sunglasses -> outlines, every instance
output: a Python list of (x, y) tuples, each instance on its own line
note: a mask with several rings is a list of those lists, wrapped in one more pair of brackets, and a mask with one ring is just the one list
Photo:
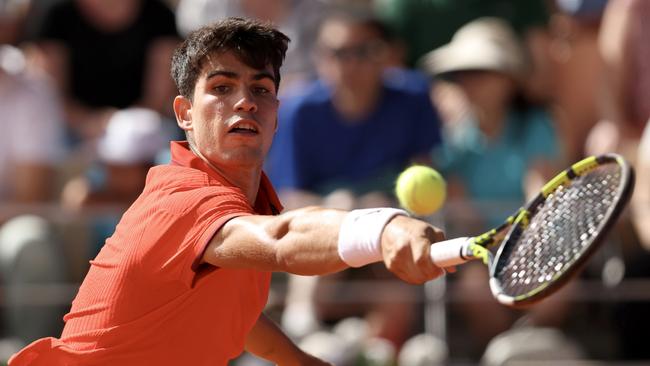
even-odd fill
[(386, 46), (384, 42), (378, 41), (374, 41), (358, 45), (337, 48), (319, 47), (319, 54), (325, 57), (338, 60), (342, 62), (353, 61), (374, 61), (379, 60), (386, 50)]

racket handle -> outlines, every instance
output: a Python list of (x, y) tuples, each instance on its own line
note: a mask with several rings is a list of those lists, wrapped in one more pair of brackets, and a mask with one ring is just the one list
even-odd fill
[(468, 247), (471, 237), (460, 237), (439, 242), (433, 243), (430, 248), (430, 256), (435, 265), (441, 268), (453, 266), (464, 263), (474, 258), (467, 255)]

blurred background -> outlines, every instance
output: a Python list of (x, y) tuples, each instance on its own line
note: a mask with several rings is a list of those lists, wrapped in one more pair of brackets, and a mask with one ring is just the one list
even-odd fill
[[(275, 274), (267, 311), (303, 348), (338, 365), (563, 365), (650, 364), (650, 350), (645, 341), (650, 322), (650, 133), (646, 127), (650, 113), (650, 0), (243, 0), (0, 0), (0, 362), (36, 338), (60, 335), (64, 317), (89, 266), (123, 213), (140, 193), (149, 167), (169, 162), (169, 141), (184, 138), (173, 117), (172, 104), (176, 91), (169, 73), (171, 52), (192, 29), (228, 16), (250, 17), (272, 22), (292, 39), (283, 68), (278, 131), (265, 167), (287, 210), (313, 204), (346, 209), (397, 205), (393, 190), (398, 173), (413, 163), (431, 165), (447, 179), (447, 201), (441, 210), (424, 219), (444, 229), (448, 237), (476, 235), (502, 221), (560, 169), (585, 156), (608, 152), (622, 153), (637, 170), (637, 185), (631, 203), (599, 252), (573, 282), (545, 302), (525, 310), (510, 310), (491, 299), (484, 265), (473, 263), (421, 287), (400, 282), (379, 264), (319, 278)], [(253, 356), (243, 355), (233, 365), (267, 365)]]

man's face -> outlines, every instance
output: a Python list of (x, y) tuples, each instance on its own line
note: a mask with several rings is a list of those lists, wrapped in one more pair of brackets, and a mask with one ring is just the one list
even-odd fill
[(355, 93), (363, 93), (369, 90), (375, 90), (380, 83), (387, 55), (387, 45), (378, 36), (374, 30), (364, 25), (348, 23), (342, 20), (330, 20), (323, 25), (320, 32), (316, 56), (316, 61), (320, 76), (335, 89), (346, 89)]
[(272, 142), (277, 123), (277, 112), (279, 103), (274, 80), (275, 76), (270, 64), (263, 70), (254, 69), (244, 64), (231, 52), (211, 54), (205, 61), (195, 86), (193, 101), (180, 97), (175, 98), (174, 106), (179, 126), (186, 131), (200, 153), (214, 165), (221, 169), (249, 167), (261, 167)]

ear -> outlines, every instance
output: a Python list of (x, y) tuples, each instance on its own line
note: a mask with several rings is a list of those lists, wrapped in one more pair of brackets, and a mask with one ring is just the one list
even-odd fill
[(180, 95), (175, 97), (173, 104), (173, 107), (178, 126), (185, 131), (189, 131), (193, 129), (192, 116), (192, 102), (187, 98)]
[[(274, 128), (274, 133), (276, 133), (278, 129), (279, 125), (279, 119), (276, 113), (275, 125)], [(277, 100), (277, 105), (279, 109), (279, 107), (281, 102), (278, 98)]]

